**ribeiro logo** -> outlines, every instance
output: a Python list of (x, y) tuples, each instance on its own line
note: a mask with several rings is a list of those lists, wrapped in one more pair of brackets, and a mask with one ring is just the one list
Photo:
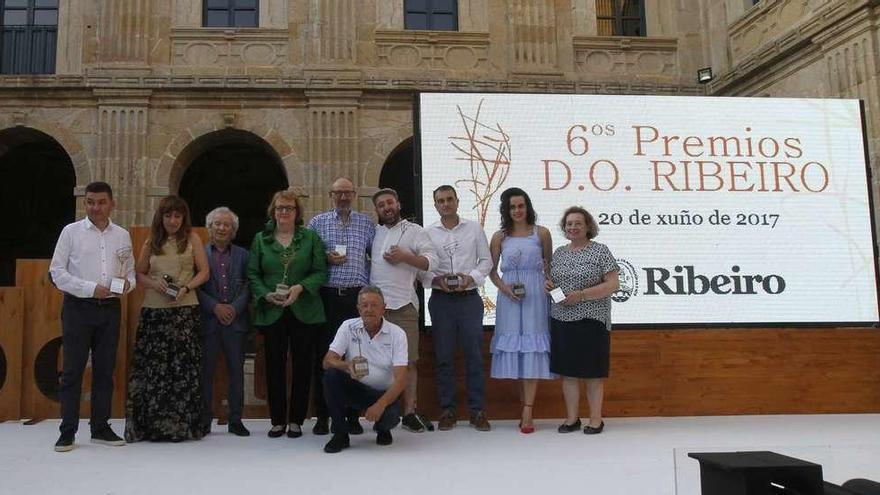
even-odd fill
[(621, 303), (626, 301), (638, 294), (638, 276), (634, 266), (624, 259), (618, 257), (617, 261), (619, 268), (619, 289), (611, 295), (611, 299), (615, 302)]
[[(693, 265), (676, 265), (671, 270), (663, 267), (642, 267), (645, 278), (645, 291), (641, 294), (646, 296), (663, 295), (704, 295), (710, 293), (720, 295), (756, 295), (760, 294), (779, 295), (786, 289), (785, 279), (779, 274), (742, 274), (740, 265), (732, 265), (728, 274), (698, 274)], [(636, 271), (630, 263), (623, 259), (617, 259), (620, 270), (620, 289), (610, 297), (616, 302), (624, 302), (638, 294), (639, 278)]]

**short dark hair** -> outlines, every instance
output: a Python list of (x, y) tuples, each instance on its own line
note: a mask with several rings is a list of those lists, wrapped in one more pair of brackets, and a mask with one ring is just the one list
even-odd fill
[(446, 184), (442, 185), (441, 185), (434, 190), (432, 194), (432, 198), (436, 200), (436, 196), (438, 192), (447, 191), (451, 191), (456, 199), (458, 199), (457, 194), (457, 192), (453, 186)]
[(107, 193), (108, 197), (112, 200), (113, 199), (113, 195), (111, 186), (107, 183), (102, 181), (96, 181), (88, 184), (85, 188), (85, 193)]
[(587, 210), (580, 206), (571, 206), (565, 210), (560, 221), (559, 225), (562, 231), (565, 232), (565, 225), (567, 218), (570, 214), (581, 214), (584, 218), (587, 231), (587, 238), (590, 239), (597, 237), (599, 229), (598, 225), (594, 218)]
[(374, 193), (372, 196), (372, 201), (375, 207), (377, 198), (382, 195), (389, 194), (393, 196), (398, 202), (399, 200), (397, 191), (391, 188), (382, 188)]

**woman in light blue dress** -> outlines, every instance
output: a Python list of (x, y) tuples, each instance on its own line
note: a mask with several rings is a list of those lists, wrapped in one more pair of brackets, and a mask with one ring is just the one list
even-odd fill
[(489, 277), (498, 289), (495, 330), (491, 345), (492, 360), (491, 373), (492, 378), (520, 380), (520, 393), (523, 406), (520, 427), (522, 433), (534, 433), (532, 410), (537, 389), (537, 380), (554, 378), (549, 369), (550, 338), (549, 333), (549, 303), (545, 285), (545, 268), (552, 251), (552, 242), (549, 230), (536, 224), (536, 215), (528, 195), (520, 188), (509, 188), (501, 194), (501, 229), (494, 234), (490, 243), (493, 267)]

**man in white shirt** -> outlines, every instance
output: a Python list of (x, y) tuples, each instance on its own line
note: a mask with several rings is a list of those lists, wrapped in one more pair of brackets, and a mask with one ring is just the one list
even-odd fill
[(110, 416), (114, 373), (121, 315), (120, 296), (131, 291), (136, 283), (130, 236), (126, 230), (110, 221), (110, 214), (115, 206), (111, 187), (106, 182), (94, 182), (87, 185), (85, 191), (85, 204), (87, 218), (65, 226), (57, 242), (49, 270), (53, 284), (64, 293), (62, 316), (63, 368), (59, 392), (62, 421), (60, 427), (61, 434), (55, 445), (55, 451), (64, 452), (73, 450), (75, 436), (79, 423), (79, 414), (83, 372), (91, 352), (92, 368), (91, 417), (90, 426), (92, 443), (116, 446), (124, 445), (124, 441), (113, 432), (108, 422)]
[(482, 286), (492, 267), (489, 245), (482, 227), (479, 223), (459, 217), (457, 192), (451, 185), (442, 185), (433, 192), (435, 207), (442, 218), (425, 229), (439, 257), (439, 262), (433, 270), (422, 274), (422, 285), (432, 288), (429, 304), (437, 363), (437, 389), (442, 412), (438, 425), (439, 430), (451, 430), (456, 424), (456, 385), (454, 364), (456, 343), (460, 340), (464, 352), (470, 424), (479, 431), (489, 431), (491, 428), (484, 411), (485, 403), (485, 379), (482, 359), (484, 306), (478, 288)]
[(323, 361), (324, 373), (324, 391), (326, 403), (333, 422), (333, 436), (323, 449), (328, 453), (336, 453), (350, 446), (349, 426), (346, 416), (347, 409), (365, 409), (364, 418), (375, 423), (374, 429), (377, 433), (376, 442), (380, 445), (390, 445), (392, 441), (391, 429), (399, 423), (400, 411), (399, 397), (404, 390), (407, 379), (407, 341), (405, 333), (401, 328), (383, 318), (385, 311), (385, 303), (382, 291), (374, 286), (366, 286), (359, 291), (357, 306), (360, 317), (343, 321)]
[(400, 213), (401, 206), (396, 192), (392, 189), (381, 189), (372, 196), (379, 222), (371, 249), (371, 284), (382, 288), (388, 310), (385, 315), (386, 319), (403, 328), (408, 340), (409, 369), (407, 385), (403, 395), (404, 416), (401, 424), (406, 430), (417, 432), (432, 431), (434, 427), (428, 419), (416, 413), (418, 347), (419, 343), (418, 312), (418, 301), (414, 284), (419, 272), (431, 270), (438, 262), (432, 243), (422, 227), (401, 218)]

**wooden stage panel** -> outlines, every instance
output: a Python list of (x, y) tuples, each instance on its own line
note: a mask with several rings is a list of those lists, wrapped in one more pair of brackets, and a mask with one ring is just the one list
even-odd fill
[[(713, 329), (612, 331), (611, 376), (606, 383), (604, 412), (608, 416), (667, 416), (806, 413), (864, 413), (880, 411), (880, 330), (875, 328), (855, 329), (804, 328), (800, 329)], [(520, 414), (516, 382), (488, 379), (487, 384), (487, 411), (491, 418), (514, 419)], [(435, 418), (439, 416), (433, 369), (433, 346), (430, 334), (421, 338), (419, 397), (420, 410)], [(564, 410), (560, 380), (540, 382), (534, 412), (539, 417), (562, 417)], [(467, 417), (462, 362), (457, 367), (459, 417)], [(491, 334), (487, 333), (484, 343), (484, 368), (488, 377), (489, 363), (488, 346)], [(581, 417), (587, 416), (587, 405), (582, 392)]]
[(22, 289), (13, 287), (0, 287), (0, 351), (2, 351), (2, 364), (3, 368), (0, 373), (0, 421), (17, 420), (21, 418), (21, 399), (22, 343), (24, 319), (24, 302)]

